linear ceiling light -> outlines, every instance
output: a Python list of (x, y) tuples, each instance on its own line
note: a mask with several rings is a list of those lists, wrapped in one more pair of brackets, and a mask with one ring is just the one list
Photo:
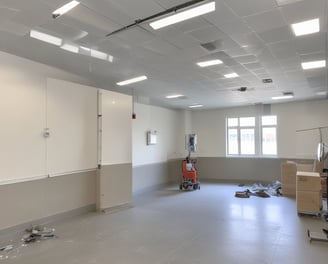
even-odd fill
[(200, 104), (196, 104), (194, 105), (190, 105), (189, 108), (200, 108), (204, 106)]
[(49, 43), (54, 45), (59, 46), (62, 44), (62, 39), (51, 35), (34, 30), (31, 30), (30, 33), (30, 37), (33, 38)]
[(185, 96), (180, 94), (177, 94), (173, 95), (169, 95), (165, 97), (168, 99), (173, 99), (182, 97)]
[(137, 77), (123, 81), (117, 83), (117, 85), (122, 86), (138, 82), (142, 81), (147, 79), (147, 76), (141, 76)]
[(196, 64), (200, 67), (206, 67), (216, 65), (218, 65), (224, 63), (220, 60), (210, 60), (208, 61), (199, 62)]
[(327, 91), (320, 91), (315, 93), (317, 94), (315, 95), (322, 96), (326, 96), (327, 95)]
[(227, 78), (235, 78), (240, 76), (236, 73), (231, 73), (229, 74), (225, 74), (224, 77)]
[(294, 24), (291, 25), (295, 35), (298, 36), (306, 35), (319, 32), (320, 30), (319, 18), (316, 19), (310, 20)]
[(91, 49), (91, 56), (95, 58), (104, 60), (108, 60), (108, 54), (97, 50)]
[(79, 47), (77, 46), (66, 43), (64, 44), (60, 47), (60, 48), (73, 53), (78, 53), (79, 51)]
[(79, 2), (74, 0), (57, 9), (52, 13), (52, 16), (54, 19), (66, 13), (81, 3)]
[(215, 2), (213, 1), (208, 3), (201, 5), (195, 7), (175, 14), (158, 20), (150, 23), (149, 25), (154, 29), (156, 30), (173, 24), (193, 18), (210, 12), (215, 11)]
[(303, 70), (314, 69), (318, 68), (322, 68), (326, 67), (326, 60), (321, 60), (319, 61), (305, 62), (301, 64), (303, 69)]
[(282, 100), (294, 98), (294, 94), (291, 92), (286, 92), (288, 93), (284, 93), (282, 96), (278, 96), (272, 97), (272, 100)]

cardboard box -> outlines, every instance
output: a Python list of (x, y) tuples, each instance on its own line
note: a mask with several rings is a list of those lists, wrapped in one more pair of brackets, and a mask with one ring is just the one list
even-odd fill
[(313, 172), (313, 170), (314, 164), (310, 163), (296, 163), (297, 172), (298, 171), (309, 172)]
[(321, 177), (321, 186), (322, 194), (322, 198), (327, 198), (327, 177), (325, 176), (323, 177)]
[(283, 196), (291, 197), (295, 198), (296, 196), (296, 186), (295, 182), (294, 184), (288, 184), (282, 183), (282, 192)]
[(322, 206), (321, 192), (313, 191), (299, 191), (298, 190), (296, 199), (297, 205), (297, 209), (298, 213), (300, 213), (319, 214), (321, 210)]
[(297, 192), (300, 191), (315, 191), (319, 192), (321, 189), (321, 185), (320, 174), (316, 172), (308, 172), (298, 171), (296, 175), (297, 179), (296, 180), (296, 188)]
[(296, 174), (297, 170), (296, 167), (296, 163), (282, 163), (281, 166), (281, 182), (287, 184), (296, 184)]

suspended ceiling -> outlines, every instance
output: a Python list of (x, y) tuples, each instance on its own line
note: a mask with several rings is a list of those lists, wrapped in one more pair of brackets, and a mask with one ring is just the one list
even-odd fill
[[(327, 68), (302, 70), (301, 62), (327, 59), (327, 10), (328, 0), (216, 0), (216, 11), (205, 15), (158, 30), (154, 30), (146, 23), (107, 37), (108, 33), (174, 6), (187, 2), (186, 0), (82, 0), (80, 5), (57, 19), (52, 19), (52, 12), (69, 0), (0, 0), (0, 50), (62, 69), (86, 77), (96, 86), (134, 95), (145, 102), (170, 108), (186, 109), (192, 104), (202, 104), (206, 108), (234, 107), (244, 105), (277, 103), (270, 98), (286, 92), (294, 92), (294, 98), (288, 101), (297, 101), (321, 99), (327, 98)], [(33, 28), (59, 37), (70, 43), (98, 50), (113, 55), (113, 62), (106, 61), (66, 51), (56, 46), (32, 38), (28, 35)], [(296, 38), (291, 29), (291, 24), (316, 18), (320, 18), (320, 32)], [(119, 88), (115, 83), (140, 75), (147, 75), (148, 80)], [(221, 59), (223, 64), (200, 69), (195, 63), (211, 59)], [(239, 78), (228, 79), (223, 76), (232, 72), (238, 73)], [(181, 94), (185, 96), (177, 99), (168, 99), (164, 97), (173, 94)], [(263, 79), (271, 78), (273, 83), (263, 83)], [(247, 87), (247, 91), (239, 92), (240, 87)]]

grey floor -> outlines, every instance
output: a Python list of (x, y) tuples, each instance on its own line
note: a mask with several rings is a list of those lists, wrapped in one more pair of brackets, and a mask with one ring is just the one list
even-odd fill
[[(134, 207), (129, 209), (109, 214), (92, 213), (77, 217), (73, 217), (53, 224), (58, 238), (26, 245), (22, 245), (18, 238), (11, 241), (16, 248), (7, 254), (1, 254), (0, 263), (13, 263), (36, 264), (40, 263), (55, 264), (61, 263), (80, 264), (102, 263), (129, 264), (200, 263), (204, 264), (219, 263), (279, 263), (300, 264), (304, 263), (328, 264), (328, 243), (320, 242), (309, 242), (305, 231), (309, 228), (313, 231), (320, 231), (328, 226), (326, 222), (313, 217), (299, 217), (296, 212), (294, 200), (284, 197), (276, 197), (266, 198), (252, 197), (248, 199), (234, 198), (235, 191), (244, 189), (231, 184), (201, 184), (201, 191), (178, 191), (175, 186), (152, 192), (141, 194), (134, 198)], [(7, 242), (0, 239), (0, 246)]]

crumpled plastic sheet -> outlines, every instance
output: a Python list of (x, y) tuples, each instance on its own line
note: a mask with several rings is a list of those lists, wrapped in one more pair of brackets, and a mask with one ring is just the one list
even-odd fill
[(259, 183), (256, 183), (251, 186), (251, 191), (254, 192), (264, 191), (267, 193), (272, 196), (279, 196), (280, 194), (281, 186), (281, 182), (277, 181), (272, 183), (271, 183), (267, 185), (263, 185)]

